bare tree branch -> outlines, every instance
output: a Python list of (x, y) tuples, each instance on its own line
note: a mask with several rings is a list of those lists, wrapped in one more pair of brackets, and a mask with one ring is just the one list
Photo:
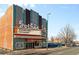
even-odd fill
[(69, 24), (65, 26), (62, 30), (62, 31), (59, 32), (58, 35), (59, 38), (63, 39), (66, 46), (72, 46), (74, 38), (75, 40), (76, 38), (76, 36), (74, 31), (72, 27), (71, 28)]

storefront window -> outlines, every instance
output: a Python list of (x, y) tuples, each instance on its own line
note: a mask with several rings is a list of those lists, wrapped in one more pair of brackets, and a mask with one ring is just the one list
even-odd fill
[(20, 49), (24, 48), (24, 42), (16, 42), (15, 47), (16, 49)]
[(39, 42), (35, 41), (35, 46), (39, 46)]

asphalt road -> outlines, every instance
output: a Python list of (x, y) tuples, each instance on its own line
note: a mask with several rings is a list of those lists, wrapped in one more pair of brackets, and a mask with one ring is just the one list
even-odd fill
[(0, 49), (0, 54), (11, 55), (79, 55), (79, 47), (65, 47), (67, 48), (61, 47), (57, 47), (59, 48), (48, 48), (48, 51), (45, 47), (45, 49), (41, 48), (43, 49), (31, 49), (19, 50), (13, 51), (9, 53), (4, 52), (1, 50)]
[(70, 47), (72, 48), (65, 49), (58, 51), (53, 51), (46, 55), (79, 55), (79, 47)]

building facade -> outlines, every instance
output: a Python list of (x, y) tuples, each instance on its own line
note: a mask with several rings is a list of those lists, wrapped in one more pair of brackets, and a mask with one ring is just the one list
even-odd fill
[(13, 16), (12, 18), (13, 11), (12, 13), (13, 9), (13, 8), (14, 7), (10, 6), (5, 13), (6, 14), (2, 16), (0, 20), (0, 48), (2, 48), (13, 49), (12, 45), (13, 47), (13, 28), (12, 30), (13, 22), (13, 18), (12, 20)]
[(25, 9), (25, 11), (22, 7), (15, 5), (13, 5), (9, 7), (6, 12), (5, 15), (2, 16), (0, 22), (0, 47), (3, 48), (9, 49), (12, 50), (20, 49), (35, 48), (39, 48), (46, 47), (47, 35), (47, 21), (48, 20), (44, 19), (44, 22), (42, 16), (38, 15), (40, 14), (32, 10)]

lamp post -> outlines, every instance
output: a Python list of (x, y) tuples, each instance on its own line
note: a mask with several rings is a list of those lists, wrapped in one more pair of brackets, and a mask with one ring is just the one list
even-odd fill
[[(51, 13), (47, 13), (47, 21), (49, 19), (49, 15), (51, 15)], [(47, 38), (46, 42), (47, 40), (47, 51), (48, 49), (48, 37)], [(47, 28), (48, 28), (48, 23), (47, 26)], [(48, 33), (48, 30), (48, 29), (47, 30), (47, 32)], [(47, 37), (49, 35), (47, 34)]]

